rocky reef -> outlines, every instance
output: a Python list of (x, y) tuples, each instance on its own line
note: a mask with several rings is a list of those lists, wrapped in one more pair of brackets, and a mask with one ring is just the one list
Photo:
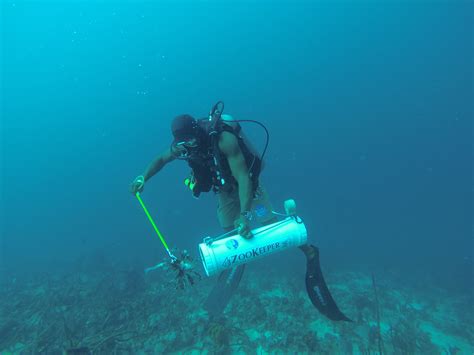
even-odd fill
[[(413, 288), (400, 282), (404, 278), (378, 273), (377, 299), (375, 299), (371, 273), (337, 270), (327, 274), (328, 283), (341, 309), (352, 318), (354, 322), (331, 322), (320, 315), (310, 302), (304, 290), (304, 281), (301, 277), (265, 271), (265, 278), (261, 277), (257, 269), (248, 268), (238, 291), (221, 319), (210, 321), (202, 305), (215, 279), (204, 279), (192, 287), (181, 290), (170, 286), (168, 276), (158, 273), (146, 275), (140, 270), (121, 270), (117, 267), (107, 271), (74, 271), (60, 275), (52, 273), (9, 275), (0, 291), (0, 354), (19, 353), (107, 354), (126, 353), (234, 354), (299, 353), (336, 354), (376, 354), (382, 352), (389, 354), (471, 354), (474, 350), (473, 343), (472, 300), (469, 295), (449, 294), (444, 290), (428, 285), (422, 288)], [(379, 322), (375, 314), (378, 307), (380, 315)]]

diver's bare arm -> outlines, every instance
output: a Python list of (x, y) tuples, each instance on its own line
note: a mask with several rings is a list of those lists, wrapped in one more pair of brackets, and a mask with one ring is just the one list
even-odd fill
[(253, 196), (252, 189), (252, 184), (245, 158), (240, 148), (236, 137), (232, 134), (228, 132), (223, 132), (219, 142), (219, 147), (227, 158), (231, 172), (238, 184), (239, 195), (241, 210), (241, 212), (250, 211)]
[(174, 160), (176, 156), (175, 157), (174, 152), (172, 152), (171, 148), (169, 148), (159, 155), (152, 161), (143, 174), (144, 180), (146, 181), (156, 174), (157, 173), (168, 163)]

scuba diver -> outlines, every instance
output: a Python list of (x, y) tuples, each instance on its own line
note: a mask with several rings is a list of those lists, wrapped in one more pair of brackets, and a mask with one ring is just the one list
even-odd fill
[[(212, 107), (208, 117), (197, 119), (185, 113), (174, 118), (171, 124), (171, 131), (174, 138), (170, 146), (155, 158), (143, 173), (135, 178), (130, 187), (132, 194), (142, 193), (146, 182), (170, 162), (177, 160), (185, 160), (191, 169), (191, 175), (184, 181), (196, 199), (201, 193), (213, 191), (218, 199), (217, 216), (222, 229), (227, 232), (237, 231), (243, 238), (252, 239), (251, 224), (255, 222), (261, 225), (268, 225), (277, 222), (267, 193), (259, 179), (263, 164), (263, 159), (268, 146), (269, 138), (268, 130), (261, 122), (250, 120), (235, 120), (229, 115), (223, 114), (224, 104), (220, 101)], [(351, 321), (338, 308), (329, 291), (320, 268), (319, 251), (315, 246), (307, 244), (298, 248), (304, 253), (307, 262), (306, 279), (306, 288), (312, 304), (324, 315), (334, 321)], [(220, 318), (240, 282), (245, 268), (245, 263), (221, 272), (214, 287), (208, 297), (204, 306), (211, 320)], [(253, 122), (263, 127), (268, 137), (262, 154), (258, 155), (242, 131), (240, 122)], [(179, 275), (184, 276), (187, 270), (180, 270)]]

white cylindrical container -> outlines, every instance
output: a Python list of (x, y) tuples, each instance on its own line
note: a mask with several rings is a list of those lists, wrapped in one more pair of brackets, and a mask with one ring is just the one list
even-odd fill
[(203, 265), (206, 272), (207, 276), (211, 276), (221, 271), (268, 255), (277, 252), (290, 248), (306, 244), (307, 240), (307, 233), (304, 223), (297, 217), (289, 217), (284, 220), (273, 224), (252, 230), (254, 236), (250, 239), (246, 239), (237, 234), (233, 236), (214, 241), (211, 243), (204, 242), (198, 245)]

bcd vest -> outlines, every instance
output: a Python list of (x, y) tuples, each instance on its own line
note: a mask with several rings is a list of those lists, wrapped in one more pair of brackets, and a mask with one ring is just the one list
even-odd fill
[(262, 162), (259, 156), (248, 148), (241, 134), (241, 127), (237, 122), (235, 128), (221, 120), (218, 121), (214, 128), (208, 119), (198, 120), (198, 125), (202, 134), (199, 138), (199, 146), (185, 159), (192, 170), (190, 180), (193, 184), (188, 184), (192, 190), (194, 196), (197, 197), (203, 192), (209, 192), (211, 189), (217, 193), (221, 191), (230, 192), (234, 190), (237, 186), (237, 182), (233, 176), (230, 168), (227, 159), (220, 150), (218, 145), (221, 134), (225, 131), (235, 135), (246, 162), (254, 192), (258, 186), (258, 180), (262, 166)]

